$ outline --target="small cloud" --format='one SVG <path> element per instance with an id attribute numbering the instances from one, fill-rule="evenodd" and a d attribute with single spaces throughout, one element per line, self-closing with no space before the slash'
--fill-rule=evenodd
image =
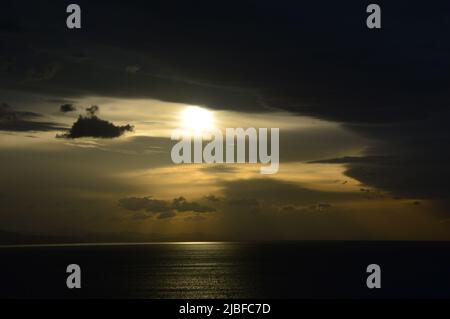
<path id="1" fill-rule="evenodd" d="M 93 105 L 93 106 L 86 108 L 87 115 L 92 117 L 96 115 L 99 111 L 99 107 L 97 105 Z"/>
<path id="2" fill-rule="evenodd" d="M 77 121 L 73 124 L 68 133 L 61 135 L 56 136 L 59 138 L 67 138 L 72 139 L 85 137 L 102 138 L 114 138 L 119 137 L 125 133 L 133 131 L 133 126 L 128 124 L 123 126 L 117 126 L 112 123 L 102 119 L 98 118 L 95 114 L 99 111 L 99 107 L 94 105 L 86 109 L 88 115 L 84 116 L 80 115 Z"/>
<path id="3" fill-rule="evenodd" d="M 76 111 L 76 107 L 73 104 L 67 103 L 60 106 L 60 112 L 65 113 Z"/>

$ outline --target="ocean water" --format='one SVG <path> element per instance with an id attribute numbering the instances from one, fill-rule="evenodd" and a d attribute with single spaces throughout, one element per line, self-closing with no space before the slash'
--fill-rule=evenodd
<path id="1" fill-rule="evenodd" d="M 0 248 L 0 298 L 212 298 L 437 298 L 450 298 L 450 243 L 414 242 L 293 242 L 231 243 L 214 242 L 210 243 L 172 243 L 44 246 Z M 66 289 L 66 266 L 73 263 L 80 265 L 82 273 L 82 289 Z M 366 288 L 366 266 L 373 263 L 380 264 L 382 288 L 373 290 Z"/>

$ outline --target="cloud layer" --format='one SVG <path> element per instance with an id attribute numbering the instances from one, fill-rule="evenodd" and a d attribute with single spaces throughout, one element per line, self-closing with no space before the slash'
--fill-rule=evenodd
<path id="1" fill-rule="evenodd" d="M 215 208 L 204 205 L 197 202 L 189 202 L 183 197 L 174 198 L 171 202 L 164 200 L 153 199 L 150 197 L 127 197 L 119 200 L 118 205 L 123 208 L 130 211 L 139 212 L 133 216 L 140 218 L 146 218 L 157 214 L 157 218 L 162 219 L 175 217 L 177 212 L 180 213 L 184 212 L 205 213 L 216 212 Z M 138 211 L 143 211 L 149 214 L 143 214 Z"/>
<path id="2" fill-rule="evenodd" d="M 22 132 L 45 131 L 49 131 L 60 130 L 65 129 L 57 123 L 38 120 L 43 117 L 41 114 L 33 112 L 27 111 L 19 111 L 14 109 L 6 103 L 0 103 L 0 131 Z"/>
<path id="3" fill-rule="evenodd" d="M 399 165 L 373 167 L 376 178 L 359 176 L 355 163 L 348 163 L 348 174 L 370 185 L 384 187 L 388 190 L 405 194 L 411 188 L 424 197 L 443 195 L 450 187 L 449 182 L 444 182 L 443 192 L 439 191 L 439 183 L 450 180 L 449 171 L 440 164 L 441 159 L 450 157 L 448 149 L 450 126 L 443 119 L 448 117 L 450 74 L 450 44 L 444 40 L 450 32 L 446 14 L 450 11 L 450 4 L 444 2 L 430 6 L 403 1 L 380 1 L 384 26 L 379 30 L 368 30 L 365 25 L 365 5 L 330 1 L 316 3 L 292 2 L 280 4 L 264 1 L 230 1 L 219 5 L 204 1 L 195 6 L 184 2 L 168 3 L 164 1 L 107 4 L 121 14 L 121 24 L 117 23 L 115 16 L 104 14 L 104 3 L 93 1 L 80 3 L 84 11 L 97 18 L 85 20 L 82 32 L 72 33 L 70 42 L 66 41 L 66 32 L 60 32 L 60 20 L 53 17 L 65 14 L 61 7 L 31 3 L 25 12 L 20 4 L 10 3 L 7 7 L 11 17 L 22 17 L 1 24 L 0 33 L 9 42 L 3 53 L 0 68 L 0 85 L 5 89 L 51 94 L 58 98 L 70 98 L 89 95 L 138 98 L 147 97 L 168 101 L 207 106 L 211 108 L 251 112 L 268 112 L 278 109 L 338 122 L 360 135 L 374 141 L 365 155 L 376 156 L 396 155 Z M 117 137 L 129 130 L 128 126 L 117 126 L 94 117 L 83 118 L 76 122 L 66 137 Z M 55 123 L 2 120 L 0 129 L 21 131 L 54 129 Z M 406 163 L 418 174 L 414 180 L 409 179 L 406 171 L 398 175 L 399 183 L 379 182 L 379 177 L 404 168 Z M 427 166 L 436 167 L 436 174 L 429 172 L 421 158 L 425 147 L 427 154 Z M 153 22 L 144 25 L 140 22 L 149 19 Z M 419 185 L 427 185 L 427 190 Z"/>

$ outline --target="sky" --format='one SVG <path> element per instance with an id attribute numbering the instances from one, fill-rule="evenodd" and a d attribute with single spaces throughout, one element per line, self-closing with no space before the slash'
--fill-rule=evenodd
<path id="1" fill-rule="evenodd" d="M 305 3 L 301 1 L 196 1 L 192 2 L 142 1 L 78 1 L 82 14 L 82 29 L 68 30 L 65 23 L 67 1 L 30 2 L 26 4 L 4 3 L 0 28 L 0 231 L 30 234 L 85 236 L 96 234 L 144 234 L 156 239 L 226 240 L 450 240 L 449 190 L 450 186 L 448 109 L 450 76 L 448 3 L 420 4 L 409 1 L 377 2 L 382 7 L 382 29 L 369 31 L 365 24 L 367 1 Z M 174 164 L 170 156 L 173 129 L 202 125 L 223 130 L 230 127 L 280 128 L 280 168 L 278 174 L 260 175 L 260 164 Z M 185 114 L 194 108 L 208 115 L 202 122 Z"/>

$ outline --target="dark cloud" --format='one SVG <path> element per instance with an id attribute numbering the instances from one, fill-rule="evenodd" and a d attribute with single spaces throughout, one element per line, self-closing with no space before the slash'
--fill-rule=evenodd
<path id="1" fill-rule="evenodd" d="M 3 120 L 8 120 L 13 121 L 21 119 L 24 119 L 37 118 L 42 116 L 38 113 L 26 111 L 18 111 L 13 109 L 9 104 L 5 103 L 1 103 L 0 106 L 0 118 Z"/>
<path id="2" fill-rule="evenodd" d="M 97 105 L 93 105 L 93 106 L 86 108 L 86 111 L 88 115 L 89 116 L 93 117 L 94 116 L 99 112 L 99 107 Z"/>
<path id="3" fill-rule="evenodd" d="M 172 211 L 168 211 L 170 212 L 163 212 L 159 214 L 157 218 L 160 219 L 164 219 L 171 218 L 176 216 L 176 213 Z"/>
<path id="4" fill-rule="evenodd" d="M 189 202 L 183 197 L 178 197 L 173 200 L 172 204 L 172 208 L 180 212 L 190 211 L 195 212 L 211 212 L 215 211 L 215 208 L 210 207 L 202 205 L 196 202 Z"/>
<path id="5" fill-rule="evenodd" d="M 201 213 L 216 212 L 215 208 L 206 206 L 196 202 L 189 202 L 183 197 L 176 198 L 171 201 L 153 199 L 150 197 L 127 197 L 119 200 L 118 205 L 123 208 L 132 211 L 138 212 L 138 219 L 142 219 L 150 217 L 154 214 L 157 214 L 158 218 L 161 219 L 175 217 L 177 212 L 186 212 Z M 144 211 L 152 214 L 146 214 L 139 211 Z"/>
<path id="6" fill-rule="evenodd" d="M 37 120 L 43 117 L 42 115 L 34 112 L 26 111 L 19 111 L 14 109 L 6 103 L 2 103 L 0 106 L 0 131 L 22 132 L 45 131 L 50 131 L 61 130 L 66 129 L 58 124 L 53 122 L 39 121 Z"/>
<path id="7" fill-rule="evenodd" d="M 162 219 L 173 217 L 176 215 L 172 210 L 168 202 L 161 200 L 153 199 L 149 197 L 137 198 L 139 197 L 131 197 L 127 198 L 120 199 L 118 203 L 119 207 L 135 212 L 133 215 L 133 219 L 140 220 L 146 219 L 155 215 Z"/>
<path id="8" fill-rule="evenodd" d="M 342 123 L 346 128 L 373 141 L 366 156 L 394 156 L 399 160 L 380 163 L 348 163 L 347 174 L 365 184 L 384 189 L 403 196 L 443 197 L 450 193 L 450 171 L 443 163 L 450 158 L 448 147 L 450 132 L 447 110 L 450 100 L 450 43 L 445 40 L 450 32 L 447 15 L 450 10 L 449 1 L 426 5 L 418 1 L 377 1 L 382 9 L 382 30 L 369 30 L 365 25 L 366 7 L 370 2 L 318 2 L 228 1 L 221 4 L 202 0 L 195 5 L 183 1 L 177 2 L 157 1 L 115 2 L 107 4 L 110 12 L 118 12 L 121 23 L 117 23 L 117 14 L 104 14 L 104 1 L 80 1 L 81 8 L 96 19 L 84 19 L 82 31 L 71 33 L 71 41 L 67 41 L 67 32 L 60 32 L 65 16 L 64 7 L 39 2 L 27 4 L 27 10 L 19 3 L 9 2 L 6 9 L 13 22 L 3 23 L 2 35 L 8 44 L 2 52 L 0 84 L 3 88 L 29 92 L 50 93 L 60 98 L 93 95 L 131 97 L 149 97 L 167 101 L 206 106 L 210 108 L 252 112 L 267 112 L 278 109 Z M 86 126 L 99 126 L 98 120 L 89 119 Z M 112 135 L 121 135 L 121 130 L 113 129 Z"/>
<path id="9" fill-rule="evenodd" d="M 72 42 L 62 41 L 66 34 L 60 32 L 60 21 L 50 17 L 65 16 L 61 7 L 47 5 L 42 15 L 34 15 L 35 9 L 42 8 L 43 4 L 30 4 L 30 8 L 24 12 L 19 4 L 11 4 L 9 10 L 11 16 L 23 17 L 20 21 L 22 32 L 9 34 L 9 46 L 5 54 L 16 59 L 10 70 L 11 76 L 5 79 L 9 86 L 81 95 L 87 92 L 112 96 L 142 96 L 219 108 L 259 111 L 280 108 L 300 113 L 348 123 L 389 123 L 417 118 L 446 106 L 448 99 L 448 54 L 450 46 L 440 39 L 445 38 L 449 30 L 445 15 L 450 6 L 444 3 L 434 6 L 413 5 L 410 1 L 380 1 L 383 12 L 383 29 L 375 31 L 368 30 L 364 23 L 366 3 L 337 3 L 330 1 L 320 3 L 291 2 L 280 4 L 264 1 L 231 1 L 219 5 L 201 1 L 194 7 L 180 1 L 170 5 L 163 1 L 108 4 L 110 11 L 120 12 L 121 24 L 116 23 L 115 15 L 105 15 L 103 1 L 80 2 L 80 6 L 97 19 L 85 20 L 82 32 L 73 35 Z M 22 73 L 31 73 L 37 78 L 47 80 L 24 83 Z M 150 16 L 153 23 L 143 25 L 138 22 Z M 29 50 L 23 50 L 24 38 L 30 39 Z M 140 68 L 139 72 L 124 74 L 123 69 L 136 70 L 136 65 Z M 429 107 L 423 108 L 425 101 Z"/>
<path id="10" fill-rule="evenodd" d="M 95 115 L 99 110 L 99 106 L 92 106 L 86 109 L 87 116 L 80 115 L 77 121 L 73 124 L 68 133 L 62 135 L 58 135 L 58 137 L 63 138 L 68 138 L 72 139 L 85 137 L 104 138 L 114 138 L 119 137 L 125 133 L 133 131 L 133 126 L 127 124 L 123 126 L 117 126 L 112 123 L 105 120 L 100 119 Z"/>
<path id="11" fill-rule="evenodd" d="M 76 107 L 73 104 L 67 103 L 60 106 L 60 112 L 65 113 L 76 111 Z"/>
<path id="12" fill-rule="evenodd" d="M 159 213 L 168 211 L 171 209 L 169 204 L 166 201 L 153 199 L 149 197 L 137 198 L 139 197 L 130 197 L 128 198 L 124 198 L 119 200 L 119 206 L 128 210 L 135 211 L 143 210 L 147 212 Z"/>
<path id="13" fill-rule="evenodd" d="M 129 211 L 136 212 L 135 219 L 143 219 L 155 216 L 162 218 L 174 217 L 179 213 L 190 212 L 196 215 L 185 217 L 190 221 L 202 221 L 204 213 L 220 212 L 226 215 L 235 216 L 237 224 L 241 218 L 255 218 L 256 214 L 262 215 L 272 212 L 297 213 L 307 212 L 311 213 L 328 211 L 332 206 L 328 200 L 340 201 L 358 197 L 353 194 L 346 194 L 308 190 L 296 184 L 283 182 L 270 179 L 258 179 L 227 181 L 222 183 L 222 189 L 223 197 L 211 194 L 204 196 L 203 199 L 212 206 L 196 201 L 189 201 L 182 196 L 169 200 L 161 200 L 150 197 L 129 197 L 120 199 L 117 205 Z"/>
<path id="14" fill-rule="evenodd" d="M 308 189 L 298 183 L 290 183 L 268 178 L 256 178 L 252 179 L 227 181 L 222 182 L 221 195 L 225 198 L 219 205 L 219 210 L 222 214 L 221 225 L 227 232 L 238 238 L 258 238 L 267 240 L 275 232 L 281 237 L 286 238 L 293 236 L 292 238 L 325 238 L 334 237 L 336 233 L 349 234 L 354 234 L 356 229 L 360 229 L 360 223 L 352 225 L 353 219 L 346 216 L 341 207 L 357 199 L 359 194 L 341 192 L 323 191 Z M 357 211 L 358 216 L 361 211 Z M 349 232 L 349 228 L 354 230 Z"/>
<path id="15" fill-rule="evenodd" d="M 450 169 L 447 164 L 450 159 L 450 154 L 446 148 L 441 148 L 441 141 L 422 136 L 421 141 L 416 144 L 403 140 L 399 142 L 393 141 L 375 148 L 371 151 L 395 154 L 395 156 L 375 156 L 347 157 L 315 161 L 317 163 L 345 164 L 346 168 L 345 174 L 359 181 L 363 184 L 371 187 L 389 192 L 395 198 L 433 199 L 447 201 L 450 190 Z M 414 139 L 419 138 L 410 135 L 409 137 Z M 403 143 L 408 143 L 408 147 L 404 147 Z"/>

